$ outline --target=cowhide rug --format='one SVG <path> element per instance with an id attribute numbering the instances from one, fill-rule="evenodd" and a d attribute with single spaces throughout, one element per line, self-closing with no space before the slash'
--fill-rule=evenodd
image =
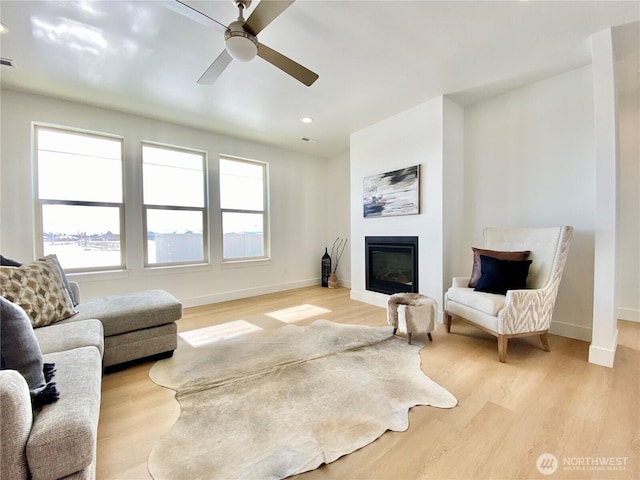
<path id="1" fill-rule="evenodd" d="M 181 411 L 179 419 L 152 450 L 149 459 L 149 470 L 154 479 L 279 479 L 314 469 L 324 463 L 329 463 L 372 442 L 387 430 L 402 431 L 408 429 L 408 410 L 418 404 L 450 409 L 458 403 L 454 396 L 424 375 L 420 367 L 419 345 L 408 345 L 405 339 L 392 336 L 392 327 L 372 327 L 340 324 L 318 319 L 309 327 L 290 325 L 194 348 L 181 339 L 173 358 L 158 361 L 151 369 L 150 376 L 155 383 L 175 390 Z"/>

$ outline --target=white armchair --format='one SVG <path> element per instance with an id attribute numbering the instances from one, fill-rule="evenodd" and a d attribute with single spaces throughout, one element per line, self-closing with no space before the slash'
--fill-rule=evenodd
<path id="1" fill-rule="evenodd" d="M 497 337 L 499 361 L 505 363 L 509 338 L 536 335 L 540 336 L 544 350 L 549 351 L 548 332 L 573 230 L 570 226 L 548 228 L 485 228 L 484 233 L 484 248 L 496 251 L 531 251 L 529 258 L 531 262 L 526 283 L 526 289 L 507 290 L 505 295 L 478 291 L 469 287 L 469 278 L 456 277 L 445 295 L 444 307 L 446 330 L 450 333 L 453 316 L 474 325 Z"/>

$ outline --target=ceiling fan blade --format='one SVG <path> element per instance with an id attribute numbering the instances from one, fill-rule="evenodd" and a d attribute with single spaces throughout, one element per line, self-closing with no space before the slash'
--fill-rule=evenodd
<path id="1" fill-rule="evenodd" d="M 215 83 L 215 82 L 229 64 L 231 62 L 232 58 L 225 48 L 203 74 L 197 82 L 199 84 L 205 84 L 207 85 Z"/>
<path id="2" fill-rule="evenodd" d="M 227 31 L 227 26 L 210 17 L 180 0 L 168 0 L 160 2 L 163 6 L 185 17 L 195 21 L 205 26 L 214 28 L 223 33 Z"/>
<path id="3" fill-rule="evenodd" d="M 265 60 L 283 71 L 307 86 L 311 86 L 318 78 L 318 75 L 294 61 L 274 50 L 260 43 L 258 45 L 258 55 Z"/>
<path id="4" fill-rule="evenodd" d="M 277 17 L 292 4 L 296 0 L 261 0 L 244 24 L 243 28 L 255 36 L 260 32 Z"/>

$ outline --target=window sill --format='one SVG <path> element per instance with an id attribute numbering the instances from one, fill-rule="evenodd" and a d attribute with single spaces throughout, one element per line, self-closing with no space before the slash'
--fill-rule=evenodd
<path id="1" fill-rule="evenodd" d="M 115 280 L 127 278 L 129 277 L 129 269 L 123 270 L 110 270 L 87 272 L 70 273 L 66 273 L 66 277 L 70 280 L 79 282 L 80 281 L 85 282 L 92 281 Z"/>
<path id="2" fill-rule="evenodd" d="M 221 268 L 226 269 L 243 268 L 261 266 L 268 266 L 272 264 L 272 261 L 269 257 L 264 259 L 235 260 L 229 260 L 221 262 Z"/>
<path id="3" fill-rule="evenodd" d="M 200 264 L 181 265 L 161 266 L 149 266 L 143 268 L 143 275 L 148 276 L 167 275 L 188 273 L 206 271 L 211 270 L 212 266 L 208 263 L 202 263 Z"/>

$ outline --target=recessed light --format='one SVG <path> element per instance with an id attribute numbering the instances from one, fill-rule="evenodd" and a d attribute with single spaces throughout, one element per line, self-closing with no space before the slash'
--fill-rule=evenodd
<path id="1" fill-rule="evenodd" d="M 300 122 L 308 124 L 311 123 L 315 120 L 313 118 L 309 116 L 305 116 L 305 117 L 300 118 Z"/>
<path id="2" fill-rule="evenodd" d="M 7 33 L 8 31 L 7 27 L 4 24 L 0 23 L 0 34 Z"/>

